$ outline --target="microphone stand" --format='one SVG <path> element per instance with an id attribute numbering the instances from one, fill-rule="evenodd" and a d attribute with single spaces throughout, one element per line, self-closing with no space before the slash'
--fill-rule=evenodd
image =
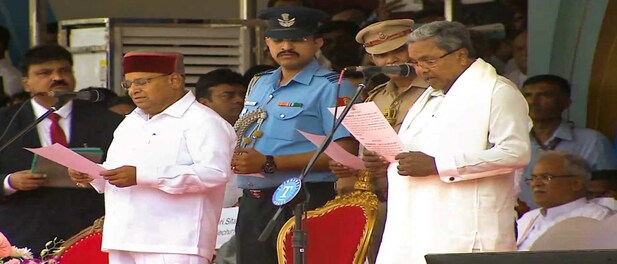
<path id="1" fill-rule="evenodd" d="M 294 210 L 295 225 L 292 234 L 292 244 L 294 260 L 294 264 L 305 264 L 305 248 L 307 244 L 307 234 L 302 228 L 302 217 L 305 211 L 305 207 L 309 200 L 310 199 L 308 191 L 304 185 L 304 179 L 310 171 L 316 162 L 318 158 L 326 149 L 332 141 L 334 134 L 353 105 L 359 96 L 361 92 L 365 89 L 366 85 L 373 75 L 370 75 L 365 73 L 363 82 L 359 84 L 357 90 L 352 99 L 347 104 L 337 119 L 335 115 L 336 120 L 332 129 L 321 144 L 318 149 L 305 166 L 299 178 L 305 193 L 305 199 L 297 204 Z M 258 240 L 262 242 L 266 241 L 270 234 L 273 230 L 284 205 L 281 205 L 278 209 L 273 217 L 269 222 L 260 235 Z"/>
<path id="2" fill-rule="evenodd" d="M 56 111 L 62 107 L 68 100 L 66 98 L 62 97 L 58 97 L 58 101 L 40 117 L 23 129 L 18 133 L 6 142 L 1 146 L 0 147 L 0 153 L 15 141 L 31 130 L 38 124 L 48 117 L 50 114 Z M 29 102 L 24 102 L 27 103 Z"/>

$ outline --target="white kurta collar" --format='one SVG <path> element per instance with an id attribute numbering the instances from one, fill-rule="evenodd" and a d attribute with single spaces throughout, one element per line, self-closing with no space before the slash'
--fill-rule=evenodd
<path id="1" fill-rule="evenodd" d="M 540 214 L 542 214 L 544 219 L 547 221 L 554 221 L 559 218 L 559 217 L 572 211 L 577 208 L 584 206 L 587 202 L 586 198 L 583 197 L 574 201 L 559 206 L 548 208 L 543 208 L 540 210 Z"/>
<path id="2" fill-rule="evenodd" d="M 181 117 L 196 99 L 191 91 L 187 91 L 187 93 L 181 98 L 168 107 L 160 113 L 155 116 L 161 115 L 168 115 L 174 117 Z M 136 108 L 134 112 L 139 116 L 145 120 L 148 120 L 154 116 L 151 116 L 140 108 Z"/>

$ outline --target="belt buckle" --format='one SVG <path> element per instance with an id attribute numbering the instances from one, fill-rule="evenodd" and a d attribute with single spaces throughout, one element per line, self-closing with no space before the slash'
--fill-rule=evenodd
<path id="1" fill-rule="evenodd" d="M 261 199 L 262 197 L 262 191 L 260 190 L 249 190 L 249 192 L 254 198 Z"/>

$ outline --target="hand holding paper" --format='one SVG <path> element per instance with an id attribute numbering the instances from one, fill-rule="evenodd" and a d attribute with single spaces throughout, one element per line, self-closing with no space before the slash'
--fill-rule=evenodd
<path id="1" fill-rule="evenodd" d="M 348 152 L 334 141 L 332 144 L 330 144 L 324 152 L 327 155 L 334 160 L 348 167 L 355 169 L 360 169 L 364 168 L 364 164 L 360 158 Z M 317 146 L 320 146 L 326 137 L 322 135 L 317 135 L 298 130 L 297 131 L 310 141 Z"/>
<path id="2" fill-rule="evenodd" d="M 330 171 L 337 177 L 335 178 L 343 178 L 356 177 L 358 173 L 358 170 L 345 166 L 345 165 L 334 160 L 330 160 L 328 164 L 329 166 Z"/>
<path id="3" fill-rule="evenodd" d="M 384 159 L 376 153 L 365 149 L 362 158 L 367 169 L 371 174 L 375 178 L 387 177 L 387 169 L 390 163 Z"/>
<path id="4" fill-rule="evenodd" d="M 29 170 L 24 170 L 20 171 L 11 173 L 11 175 L 8 180 L 10 185 L 16 190 L 21 191 L 26 191 L 35 189 L 40 187 L 44 185 L 46 181 L 46 175 L 43 174 L 33 173 Z"/>
<path id="5" fill-rule="evenodd" d="M 400 162 L 397 168 L 399 175 L 406 176 L 421 177 L 435 175 L 439 174 L 436 167 L 434 158 L 422 152 L 413 151 L 411 152 L 403 152 L 396 156 L 396 159 Z"/>
<path id="6" fill-rule="evenodd" d="M 93 180 L 88 174 L 84 173 L 68 168 L 68 174 L 72 181 L 76 183 L 78 187 L 84 187 L 88 185 Z"/>
<path id="7" fill-rule="evenodd" d="M 354 104 L 348 114 L 343 121 L 343 124 L 362 145 L 368 150 L 376 152 L 390 162 L 395 162 L 394 158 L 398 153 L 403 152 L 404 147 L 397 134 L 392 128 L 374 102 Z M 334 112 L 334 108 L 329 108 L 330 112 Z M 343 110 L 339 108 L 338 114 Z"/>
<path id="8" fill-rule="evenodd" d="M 49 146 L 38 148 L 25 148 L 25 149 L 48 159 L 61 165 L 74 170 L 88 174 L 91 178 L 96 179 L 101 179 L 100 172 L 105 170 L 104 168 L 82 156 L 71 150 L 59 144 L 54 144 Z"/>
<path id="9" fill-rule="evenodd" d="M 136 179 L 136 167 L 132 166 L 121 166 L 121 167 L 101 172 L 101 176 L 110 183 L 110 184 L 120 188 L 125 187 L 129 187 L 137 184 Z"/>

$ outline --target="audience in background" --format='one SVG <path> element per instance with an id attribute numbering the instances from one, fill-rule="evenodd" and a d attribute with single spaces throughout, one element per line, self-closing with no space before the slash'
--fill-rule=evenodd
<path id="1" fill-rule="evenodd" d="M 236 122 L 244 106 L 244 100 L 247 90 L 243 83 L 243 76 L 229 69 L 217 69 L 200 76 L 195 88 L 197 101 L 211 108 L 232 125 Z"/>
<path id="2" fill-rule="evenodd" d="M 609 208 L 587 201 L 587 186 L 591 178 L 591 168 L 584 158 L 569 153 L 557 151 L 546 151 L 538 160 L 534 167 L 533 173 L 524 180 L 531 188 L 533 192 L 533 200 L 541 207 L 528 212 L 517 221 L 518 234 L 517 243 L 518 250 L 529 250 L 537 239 L 552 226 L 566 219 L 574 217 L 585 217 L 602 220 L 611 214 Z"/>
<path id="3" fill-rule="evenodd" d="M 574 154 L 583 158 L 589 163 L 592 171 L 598 170 L 617 169 L 617 157 L 613 151 L 611 143 L 606 137 L 595 130 L 577 127 L 563 118 L 564 111 L 568 109 L 571 103 L 571 90 L 569 82 L 560 76 L 547 74 L 534 76 L 526 80 L 522 88 L 522 92 L 529 105 L 529 114 L 533 122 L 533 127 L 530 133 L 531 145 L 531 160 L 524 173 L 525 177 L 529 176 L 539 156 L 543 152 L 551 150 L 558 150 Z M 525 185 L 521 185 L 522 192 L 519 197 L 533 209 L 537 207 L 531 198 L 531 189 Z"/>
<path id="4" fill-rule="evenodd" d="M 323 55 L 329 60 L 331 69 L 334 71 L 339 72 L 344 68 L 350 66 L 355 66 L 360 65 L 363 55 L 361 51 L 361 45 L 357 43 L 354 39 L 359 30 L 358 25 L 349 21 L 331 21 L 325 23 L 320 26 L 317 33 L 323 37 L 324 43 L 320 50 Z"/>
<path id="5" fill-rule="evenodd" d="M 9 44 L 11 37 L 9 30 L 4 27 L 0 26 L 0 107 L 7 105 L 9 102 L 11 97 L 16 94 L 24 91 L 21 82 L 21 78 L 22 76 L 19 70 L 13 66 L 6 56 L 8 50 Z"/>
<path id="6" fill-rule="evenodd" d="M 527 58 L 528 33 L 525 31 L 520 33 L 514 38 L 513 43 L 513 57 L 504 68 L 504 76 L 514 83 L 520 89 L 522 89 L 524 83 L 527 78 L 528 61 Z"/>
<path id="7" fill-rule="evenodd" d="M 502 39 L 494 38 L 489 38 L 487 43 L 487 47 L 490 51 L 490 56 L 487 61 L 496 68 L 498 74 L 503 75 L 505 70 L 506 64 L 512 57 L 512 44 L 513 38 L 512 34 L 506 32 L 506 36 Z"/>
<path id="8" fill-rule="evenodd" d="M 331 18 L 332 21 L 346 21 L 351 22 L 355 24 L 360 27 L 365 26 L 370 14 L 367 10 L 362 7 L 358 5 L 345 5 L 340 8 L 334 12 Z"/>

